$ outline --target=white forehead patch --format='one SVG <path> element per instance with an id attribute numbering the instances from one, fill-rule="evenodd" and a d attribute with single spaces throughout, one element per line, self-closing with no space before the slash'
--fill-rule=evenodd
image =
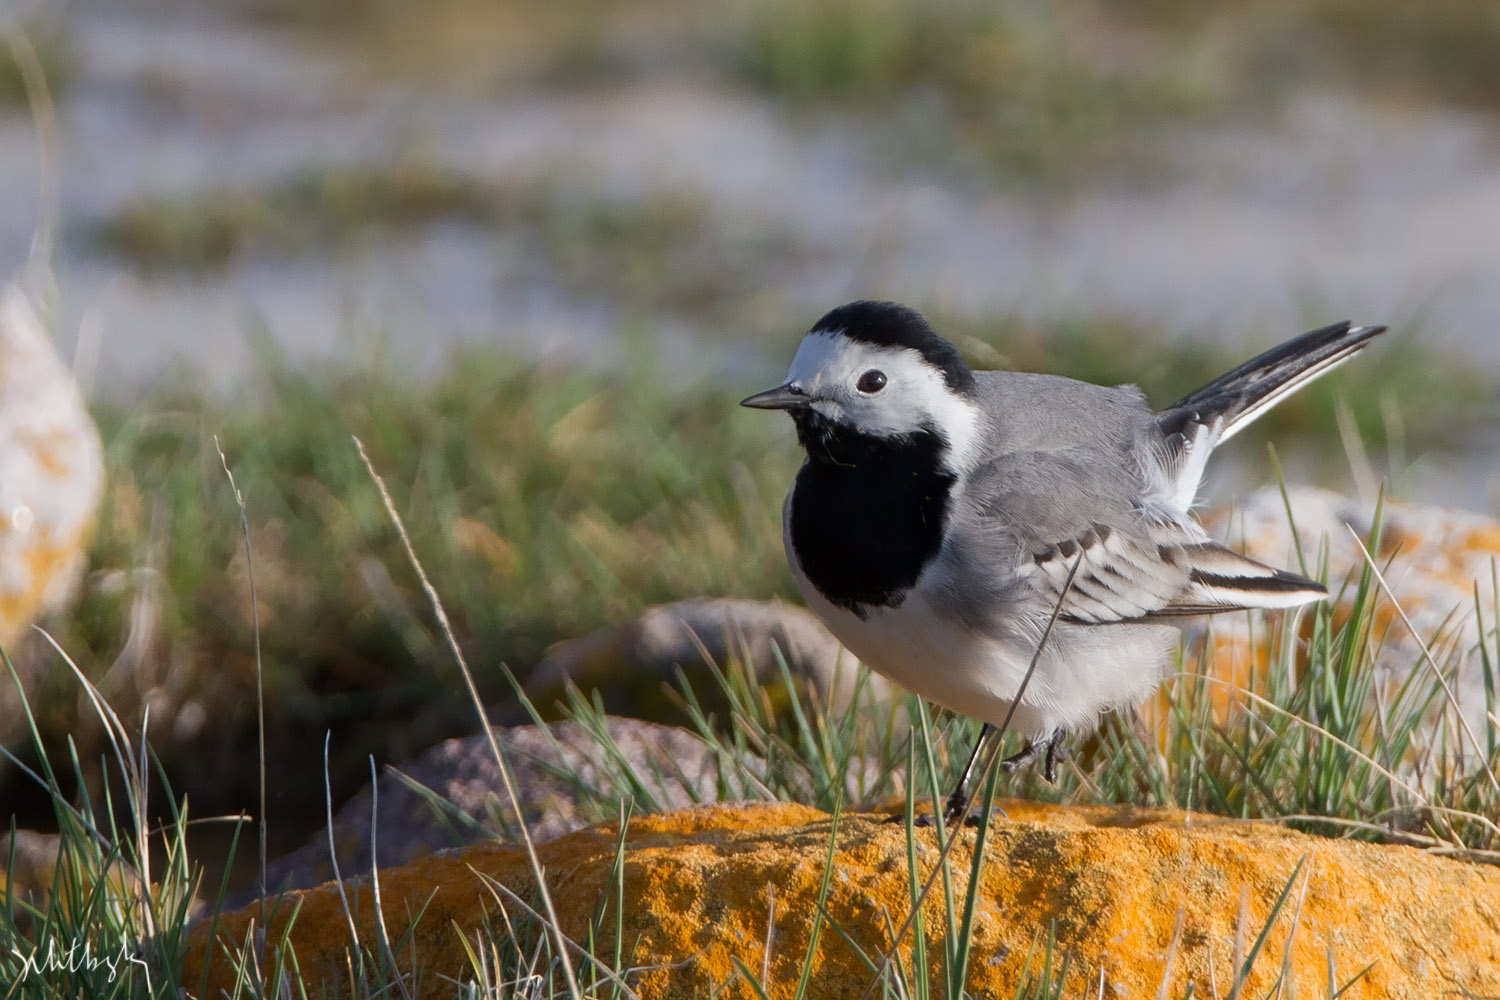
<path id="1" fill-rule="evenodd" d="M 955 470 L 972 467 L 975 462 L 982 414 L 972 402 L 949 387 L 942 372 L 927 362 L 915 348 L 878 346 L 851 340 L 839 332 L 818 331 L 805 336 L 792 362 L 786 380 L 809 395 L 812 408 L 832 420 L 878 436 L 900 436 L 931 427 L 940 429 L 950 444 L 946 464 Z M 856 387 L 861 374 L 876 369 L 887 375 L 887 385 L 875 394 L 860 393 Z"/>
<path id="2" fill-rule="evenodd" d="M 787 378 L 788 383 L 795 383 L 806 387 L 823 369 L 828 368 L 845 356 L 852 356 L 854 349 L 858 346 L 839 334 L 823 332 L 813 332 L 803 338 L 791 363 Z"/>

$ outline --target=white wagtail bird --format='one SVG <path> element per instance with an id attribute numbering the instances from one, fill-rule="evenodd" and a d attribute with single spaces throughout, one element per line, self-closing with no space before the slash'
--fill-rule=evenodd
<path id="1" fill-rule="evenodd" d="M 971 369 L 916 311 L 894 303 L 859 301 L 834 309 L 817 322 L 799 346 L 784 384 L 741 401 L 743 406 L 789 412 L 806 456 L 783 506 L 784 546 L 805 600 L 843 644 L 870 668 L 939 705 L 985 722 L 969 765 L 944 810 L 949 823 L 967 816 L 975 762 L 992 755 L 1007 724 L 1030 739 L 1024 750 L 1001 763 L 1006 772 L 1038 762 L 1051 782 L 1068 732 L 1091 729 L 1104 711 L 1141 702 L 1163 679 L 1180 618 L 1221 612 L 1292 607 L 1327 597 L 1316 581 L 1254 561 L 1214 541 L 1191 513 L 1209 453 L 1290 393 L 1349 359 L 1386 327 L 1337 324 L 1290 339 L 1155 413 L 1134 386 L 1105 387 L 1057 376 Z"/>

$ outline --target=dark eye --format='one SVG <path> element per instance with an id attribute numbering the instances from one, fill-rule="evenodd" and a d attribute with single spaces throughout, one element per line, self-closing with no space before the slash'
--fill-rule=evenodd
<path id="1" fill-rule="evenodd" d="M 872 394 L 884 388 L 887 383 L 887 376 L 879 370 L 870 370 L 861 375 L 857 383 L 857 388 L 861 393 Z"/>

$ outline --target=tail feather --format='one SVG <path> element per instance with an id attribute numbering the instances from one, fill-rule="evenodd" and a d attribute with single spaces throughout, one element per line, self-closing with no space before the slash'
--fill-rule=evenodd
<path id="1" fill-rule="evenodd" d="M 1302 334 L 1256 357 L 1182 398 L 1156 416 L 1166 444 L 1166 458 L 1177 500 L 1184 509 L 1191 506 L 1209 453 L 1292 393 L 1353 357 L 1387 327 L 1383 326 L 1353 326 L 1347 321 Z"/>
<path id="2" fill-rule="evenodd" d="M 1162 412 L 1157 421 L 1170 433 L 1181 431 L 1184 423 L 1222 421 L 1218 442 L 1227 440 L 1283 398 L 1351 358 L 1387 328 L 1383 326 L 1353 326 L 1347 321 L 1302 334 L 1252 359 L 1186 396 Z"/>

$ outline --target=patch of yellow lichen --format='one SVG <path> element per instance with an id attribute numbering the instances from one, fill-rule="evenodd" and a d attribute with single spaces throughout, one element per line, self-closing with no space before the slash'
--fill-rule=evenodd
<path id="1" fill-rule="evenodd" d="M 1346 998 L 1427 998 L 1442 994 L 1494 995 L 1500 991 L 1500 870 L 1425 855 L 1413 849 L 1319 839 L 1270 826 L 1215 820 L 1156 810 L 1064 807 L 1012 801 L 986 846 L 966 988 L 975 996 L 1013 995 L 1032 944 L 1055 927 L 1057 948 L 1072 957 L 1078 984 L 1114 997 L 1153 996 L 1165 980 L 1170 994 L 1226 992 L 1237 941 L 1253 941 L 1301 859 L 1306 861 L 1248 984 L 1248 996 L 1271 989 L 1288 951 L 1297 994 L 1322 996 L 1331 971 L 1340 984 L 1374 963 Z M 797 805 L 714 806 L 633 821 L 625 841 L 623 931 L 631 984 L 644 998 L 700 997 L 751 969 L 774 998 L 793 993 L 812 931 L 833 825 L 829 816 Z M 382 872 L 380 886 L 388 939 L 400 941 L 425 905 L 406 960 L 422 967 L 421 996 L 451 995 L 452 979 L 473 977 L 459 935 L 476 936 L 505 907 L 512 920 L 526 920 L 522 908 L 487 886 L 491 878 L 535 905 L 538 897 L 525 854 L 519 849 L 488 844 Z M 875 814 L 845 815 L 839 827 L 826 914 L 840 930 L 823 929 L 812 964 L 812 997 L 859 996 L 872 976 L 863 956 L 879 957 L 910 910 L 911 890 L 905 827 Z M 595 920 L 615 881 L 617 830 L 605 824 L 537 848 L 563 931 L 577 942 L 596 926 L 595 951 L 613 954 L 615 910 Z M 279 940 L 293 903 L 301 908 L 289 937 L 310 990 L 345 988 L 349 931 L 336 886 L 329 884 L 284 901 L 270 922 L 270 941 Z M 209 996 L 230 983 L 232 972 L 204 922 L 193 931 L 184 982 L 196 988 L 210 954 Z M 369 885 L 347 886 L 362 947 L 376 949 L 375 916 Z M 931 978 L 941 982 L 942 887 L 926 903 Z M 964 830 L 952 855 L 955 892 L 965 888 L 976 831 Z M 244 941 L 254 906 L 222 918 L 213 930 L 234 945 Z M 917 830 L 916 859 L 924 877 L 937 861 L 936 830 Z M 720 996 L 751 997 L 752 989 L 738 980 Z M 909 940 L 898 952 L 909 963 Z"/>
<path id="2" fill-rule="evenodd" d="M 1500 525 L 1492 524 L 1470 531 L 1460 544 L 1463 549 L 1484 554 L 1500 555 Z"/>
<path id="3" fill-rule="evenodd" d="M 45 529 L 36 530 L 30 538 L 7 537 L 0 531 L 0 556 L 17 561 L 22 571 L 19 575 L 22 586 L 10 588 L 0 587 L 0 647 L 8 647 L 26 627 L 42 613 L 59 580 L 71 579 L 86 547 L 91 525 L 58 539 Z"/>
<path id="4" fill-rule="evenodd" d="M 16 434 L 16 445 L 28 453 L 39 470 L 51 479 L 65 481 L 73 470 L 67 459 L 72 458 L 76 461 L 78 449 L 76 439 L 76 429 L 67 426 L 53 424 L 52 426 L 19 428 Z"/>

